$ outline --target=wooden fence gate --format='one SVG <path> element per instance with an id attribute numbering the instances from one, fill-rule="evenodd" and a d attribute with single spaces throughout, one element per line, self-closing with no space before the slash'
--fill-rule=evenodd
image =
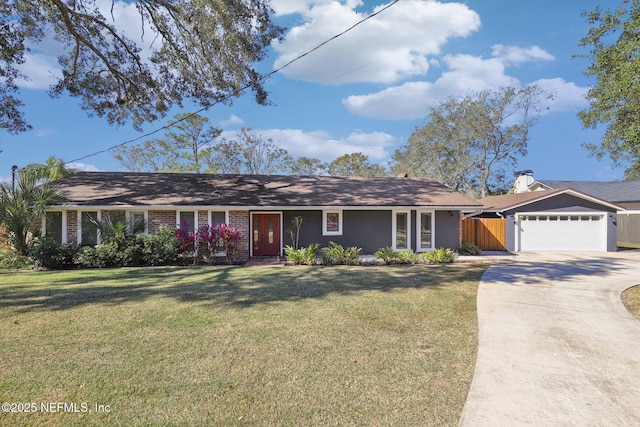
<path id="1" fill-rule="evenodd" d="M 623 247 L 637 248 L 640 247 L 640 214 L 635 212 L 631 214 L 627 213 L 627 214 L 618 213 L 617 218 L 617 242 L 618 246 Z"/>
<path id="2" fill-rule="evenodd" d="M 502 251 L 506 249 L 506 219 L 488 218 L 467 218 L 462 221 L 462 240 L 473 243 L 482 250 L 491 251 Z"/>

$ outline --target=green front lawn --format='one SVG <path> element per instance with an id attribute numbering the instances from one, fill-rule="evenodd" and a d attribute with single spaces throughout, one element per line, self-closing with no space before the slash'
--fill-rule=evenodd
<path id="1" fill-rule="evenodd" d="M 0 272 L 0 402 L 16 402 L 12 409 L 36 409 L 35 413 L 0 413 L 0 425 L 160 425 L 293 425 L 386 425 L 456 425 L 472 378 L 477 346 L 476 291 L 484 265 L 448 265 L 444 266 L 236 268 L 232 267 L 89 270 L 66 272 Z"/>

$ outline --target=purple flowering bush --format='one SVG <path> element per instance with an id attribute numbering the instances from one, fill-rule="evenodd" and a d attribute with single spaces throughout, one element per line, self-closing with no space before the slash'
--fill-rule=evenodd
<path id="1" fill-rule="evenodd" d="M 211 258 L 211 254 L 220 253 L 225 253 L 227 262 L 234 263 L 238 242 L 243 238 L 243 233 L 239 232 L 235 227 L 224 224 L 213 226 L 207 224 L 200 226 L 196 233 L 188 231 L 189 225 L 185 222 L 180 228 L 176 229 L 176 236 L 180 241 L 185 254 L 193 254 L 194 258 L 194 262 L 198 260 L 208 262 Z"/>

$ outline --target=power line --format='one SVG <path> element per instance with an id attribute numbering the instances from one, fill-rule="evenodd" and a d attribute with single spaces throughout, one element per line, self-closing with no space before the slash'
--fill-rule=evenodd
<path id="1" fill-rule="evenodd" d="M 174 126 L 179 123 L 187 120 L 196 115 L 230 99 L 233 95 L 229 95 L 222 99 L 189 114 L 152 131 L 131 139 L 127 140 L 123 142 L 81 157 L 65 162 L 65 164 L 69 164 L 105 153 L 113 149 L 121 147 L 148 137 Z M 293 59 L 282 66 L 268 73 L 260 78 L 259 81 L 263 81 L 324 46 L 325 45 L 349 32 L 366 21 L 376 16 L 398 3 L 401 0 L 394 0 L 383 8 L 367 16 L 350 27 L 326 40 L 309 50 Z M 240 94 L 251 87 L 251 85 L 246 85 L 239 90 Z"/>

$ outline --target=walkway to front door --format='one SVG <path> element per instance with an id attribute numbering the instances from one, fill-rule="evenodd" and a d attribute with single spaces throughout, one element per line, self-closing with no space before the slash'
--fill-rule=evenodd
<path id="1" fill-rule="evenodd" d="M 280 255 L 281 247 L 280 214 L 276 213 L 252 213 L 252 234 L 253 256 L 276 256 Z"/>

